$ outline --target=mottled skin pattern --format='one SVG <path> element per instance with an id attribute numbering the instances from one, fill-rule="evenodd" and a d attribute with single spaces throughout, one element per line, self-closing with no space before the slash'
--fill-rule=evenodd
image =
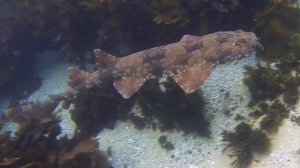
<path id="1" fill-rule="evenodd" d="M 97 48 L 94 52 L 97 60 L 100 73 L 109 72 L 113 78 L 115 87 L 124 98 L 128 98 L 138 90 L 147 79 L 164 77 L 169 76 L 173 77 L 186 93 L 190 93 L 196 90 L 206 78 L 217 64 L 229 62 L 243 57 L 250 53 L 258 44 L 257 38 L 254 33 L 238 30 L 236 31 L 218 32 L 204 36 L 196 36 L 186 35 L 178 42 L 145 50 L 140 52 L 134 53 L 124 57 L 118 58 L 108 54 Z"/>
<path id="2" fill-rule="evenodd" d="M 69 75 L 70 79 L 69 84 L 70 88 L 59 95 L 50 98 L 42 103 L 39 103 L 16 108 L 19 111 L 37 109 L 48 106 L 52 103 L 63 100 L 77 93 L 82 88 L 88 88 L 99 84 L 105 81 L 113 81 L 113 85 L 123 98 L 129 98 L 140 88 L 147 79 L 165 77 L 173 77 L 175 80 L 186 93 L 194 92 L 203 82 L 215 67 L 219 64 L 234 61 L 246 56 L 254 50 L 259 45 L 257 38 L 254 33 L 238 30 L 236 31 L 228 31 L 218 32 L 202 36 L 198 36 L 184 35 L 180 41 L 178 42 L 141 51 L 121 58 L 116 57 L 99 49 L 94 50 L 98 70 L 92 73 L 86 72 L 74 67 L 69 68 Z M 11 107 L 10 112 L 15 111 Z"/>

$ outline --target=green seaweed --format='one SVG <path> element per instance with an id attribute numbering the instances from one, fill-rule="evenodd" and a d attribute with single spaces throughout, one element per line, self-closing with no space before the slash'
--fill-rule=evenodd
<path id="1" fill-rule="evenodd" d="M 257 119 L 262 119 L 259 121 L 260 127 L 260 129 L 264 130 L 270 133 L 273 133 L 278 131 L 280 125 L 282 124 L 283 120 L 289 117 L 289 114 L 290 108 L 289 108 L 278 100 L 277 99 L 272 102 L 263 102 L 265 101 L 260 102 L 255 106 L 254 111 L 251 115 Z"/>
<path id="2" fill-rule="evenodd" d="M 300 65 L 299 62 L 299 58 L 297 58 L 297 56 L 292 52 L 291 54 L 284 57 L 278 60 L 278 63 L 275 65 L 280 71 L 281 72 L 284 74 L 288 74 L 292 72 L 292 71 L 299 72 L 300 72 L 299 65 Z"/>
<path id="3" fill-rule="evenodd" d="M 289 115 L 289 109 L 287 108 L 281 103 L 277 100 L 271 104 L 264 108 L 260 108 L 261 112 L 265 114 L 260 122 L 260 128 L 263 130 L 265 130 L 271 133 L 276 132 L 277 132 L 279 127 L 282 123 L 282 121 L 288 117 Z"/>
<path id="4" fill-rule="evenodd" d="M 297 103 L 298 103 L 299 97 L 299 91 L 298 87 L 300 83 L 300 78 L 298 77 L 292 77 L 292 79 L 288 81 L 288 82 L 285 87 L 285 90 L 283 94 L 283 99 L 284 103 L 285 103 L 290 107 L 294 108 Z"/>
<path id="5" fill-rule="evenodd" d="M 244 83 L 249 89 L 252 99 L 250 103 L 250 106 L 255 104 L 261 101 L 269 100 L 273 100 L 277 98 L 281 94 L 283 94 L 283 99 L 286 104 L 292 107 L 297 103 L 299 98 L 299 94 L 298 87 L 300 83 L 300 78 L 296 75 L 292 75 L 292 71 L 299 68 L 299 64 L 297 60 L 295 60 L 293 56 L 289 56 L 283 60 L 280 60 L 278 64 L 276 64 L 276 68 L 272 68 L 269 66 L 264 67 L 262 66 L 255 67 L 245 66 L 245 72 Z"/>
<path id="6" fill-rule="evenodd" d="M 251 94 L 252 100 L 254 102 L 258 102 L 263 100 L 272 99 L 276 98 L 282 91 L 283 89 L 281 85 L 283 80 L 281 75 L 279 71 L 270 67 L 268 67 L 258 66 L 257 68 L 248 66 L 245 66 L 245 70 L 244 84 L 248 87 Z"/>
<path id="7" fill-rule="evenodd" d="M 300 33 L 295 33 L 291 35 L 290 42 L 289 44 L 293 54 L 298 58 L 300 57 Z"/>
<path id="8" fill-rule="evenodd" d="M 248 167 L 251 163 L 253 159 L 253 155 L 256 153 L 265 153 L 269 151 L 270 147 L 270 141 L 267 136 L 263 131 L 256 129 L 253 130 L 250 125 L 243 122 L 242 122 L 235 128 L 235 132 L 224 131 L 223 134 L 223 141 L 227 143 L 225 149 L 224 147 L 224 151 L 228 149 L 229 147 L 231 154 L 228 156 L 235 157 L 235 159 L 232 163 L 233 166 L 237 168 L 243 168 Z"/>
<path id="9" fill-rule="evenodd" d="M 261 56 L 266 59 L 275 58 L 280 58 L 285 55 L 289 52 L 289 39 L 292 34 L 299 32 L 299 23 L 294 21 L 300 16 L 300 12 L 299 8 L 295 7 L 297 2 L 296 0 L 283 1 L 279 0 L 280 1 L 274 0 L 265 0 L 265 5 L 261 10 L 257 11 L 255 18 L 256 22 L 253 26 L 253 28 L 258 35 L 263 38 L 261 40 L 265 47 L 264 54 Z"/>

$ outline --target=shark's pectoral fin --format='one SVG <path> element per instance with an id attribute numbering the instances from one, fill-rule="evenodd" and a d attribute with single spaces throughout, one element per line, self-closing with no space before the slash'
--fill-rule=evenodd
<path id="1" fill-rule="evenodd" d="M 113 84 L 115 88 L 122 96 L 122 97 L 126 99 L 131 97 L 134 93 L 138 91 L 138 89 L 142 86 L 145 81 L 146 80 L 138 78 L 132 77 L 125 77 L 127 78 L 118 79 L 120 80 L 115 80 Z"/>
<path id="2" fill-rule="evenodd" d="M 195 65 L 189 68 L 185 71 L 181 73 L 174 76 L 175 81 L 176 81 L 183 90 L 187 93 L 191 93 L 195 91 L 204 81 L 209 75 L 211 72 L 214 66 L 210 64 L 206 63 L 205 64 L 197 65 Z"/>

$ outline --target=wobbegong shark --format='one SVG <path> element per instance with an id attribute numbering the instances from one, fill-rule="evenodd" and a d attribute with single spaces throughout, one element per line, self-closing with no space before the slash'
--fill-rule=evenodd
<path id="1" fill-rule="evenodd" d="M 96 49 L 93 51 L 95 59 L 97 70 L 93 72 L 87 72 L 75 67 L 69 68 L 69 89 L 59 95 L 51 97 L 46 101 L 31 105 L 27 105 L 27 109 L 31 109 L 45 106 L 56 101 L 62 100 L 67 97 L 74 95 L 83 88 L 89 88 L 100 84 L 106 81 L 111 81 L 114 87 L 118 92 L 125 99 L 132 97 L 148 79 L 167 77 L 173 78 L 180 87 L 187 93 L 191 93 L 198 89 L 213 70 L 217 66 L 224 63 L 229 63 L 240 59 L 248 55 L 257 48 L 260 44 L 255 34 L 251 32 L 247 32 L 240 30 L 234 31 L 222 31 L 202 36 L 184 35 L 179 42 L 169 44 L 148 49 L 128 55 L 124 57 L 116 57 L 100 49 Z"/>
<path id="2" fill-rule="evenodd" d="M 229 31 L 218 32 L 202 36 L 184 35 L 179 42 L 157 47 L 134 53 L 124 57 L 119 58 L 99 49 L 95 49 L 94 53 L 98 70 L 92 73 L 85 72 L 76 68 L 70 68 L 70 83 L 71 88 L 75 88 L 80 85 L 88 88 L 92 86 L 97 85 L 105 78 L 110 78 L 113 82 L 115 88 L 125 99 L 129 98 L 135 93 L 136 93 L 146 80 L 154 78 L 168 77 L 172 77 L 181 88 L 187 93 L 192 93 L 198 88 L 209 75 L 216 66 L 222 63 L 226 63 L 243 58 L 245 56 L 251 52 L 255 47 L 259 45 L 258 40 L 255 34 L 250 32 L 245 32 L 241 30 Z"/>

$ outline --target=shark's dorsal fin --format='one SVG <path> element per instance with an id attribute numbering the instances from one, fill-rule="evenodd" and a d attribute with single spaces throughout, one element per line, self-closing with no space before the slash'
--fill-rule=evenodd
<path id="1" fill-rule="evenodd" d="M 122 96 L 122 97 L 126 99 L 130 97 L 136 92 L 138 91 L 140 87 L 144 84 L 145 80 L 140 78 L 132 77 L 123 77 L 122 79 L 116 80 L 115 80 L 113 84 L 115 88 Z"/>
<path id="2" fill-rule="evenodd" d="M 182 37 L 180 41 L 181 42 L 188 43 L 192 43 L 199 40 L 201 37 L 199 36 L 189 35 L 186 35 L 182 36 Z"/>
<path id="3" fill-rule="evenodd" d="M 97 68 L 100 70 L 106 69 L 108 67 L 114 64 L 115 64 L 115 63 L 119 58 L 116 57 L 100 49 L 95 49 L 93 52 L 95 56 L 95 60 Z"/>
<path id="4" fill-rule="evenodd" d="M 69 80 L 68 85 L 72 88 L 76 87 L 77 86 L 81 83 L 86 80 L 89 74 L 88 72 L 83 71 L 76 67 L 70 67 L 69 69 L 68 67 L 69 73 Z"/>
<path id="5" fill-rule="evenodd" d="M 185 71 L 174 76 L 174 78 L 176 82 L 186 93 L 191 93 L 195 91 L 203 82 L 209 75 L 211 72 L 214 66 L 210 64 L 206 63 L 204 63 L 200 65 L 195 65 L 190 67 Z"/>

